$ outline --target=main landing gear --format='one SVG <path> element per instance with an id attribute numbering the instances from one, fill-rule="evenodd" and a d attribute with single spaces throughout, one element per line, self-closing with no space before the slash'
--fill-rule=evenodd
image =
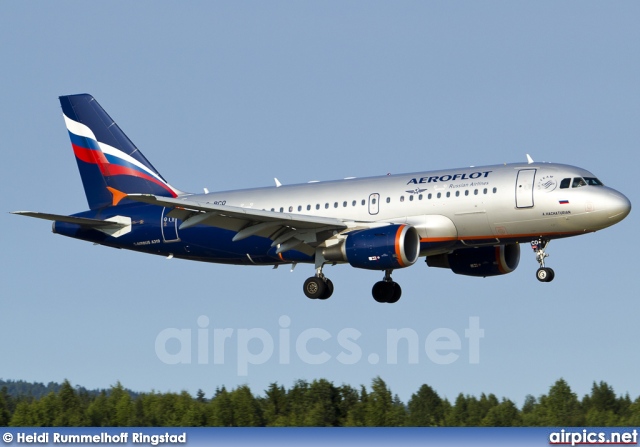
<path id="1" fill-rule="evenodd" d="M 373 298 L 380 303 L 396 303 L 400 299 L 402 291 L 400 285 L 392 280 L 391 276 L 392 270 L 385 270 L 385 276 L 383 280 L 374 284 L 372 291 Z"/>
<path id="2" fill-rule="evenodd" d="M 320 299 L 324 300 L 329 298 L 332 295 L 334 288 L 332 281 L 324 276 L 322 272 L 322 265 L 316 269 L 316 275 L 307 279 L 304 283 L 303 290 L 306 296 L 311 299 Z"/>
<path id="3" fill-rule="evenodd" d="M 550 255 L 544 251 L 550 240 L 539 239 L 541 240 L 535 240 L 531 242 L 531 246 L 535 253 L 536 259 L 540 266 L 536 272 L 536 276 L 539 281 L 544 282 L 550 282 L 555 278 L 555 274 L 552 268 L 545 267 L 544 259 Z"/>
<path id="4" fill-rule="evenodd" d="M 304 283 L 303 290 L 306 296 L 311 299 L 319 299 L 323 300 L 327 299 L 332 295 L 334 288 L 332 281 L 322 274 L 322 265 L 316 269 L 316 275 L 307 279 Z M 380 303 L 396 303 L 400 298 L 402 291 L 400 285 L 392 280 L 391 276 L 392 270 L 385 270 L 385 276 L 383 280 L 374 284 L 372 291 L 373 298 Z"/>

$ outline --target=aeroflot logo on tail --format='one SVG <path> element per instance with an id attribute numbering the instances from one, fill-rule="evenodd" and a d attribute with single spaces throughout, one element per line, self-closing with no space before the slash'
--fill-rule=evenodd
<path id="1" fill-rule="evenodd" d="M 440 176 L 433 176 L 417 178 L 413 178 L 408 181 L 406 185 L 413 184 L 419 184 L 440 182 L 444 182 L 458 180 L 466 180 L 471 179 L 486 178 L 493 171 L 485 171 L 483 172 L 474 172 L 470 174 L 466 173 L 450 175 L 449 174 Z"/>

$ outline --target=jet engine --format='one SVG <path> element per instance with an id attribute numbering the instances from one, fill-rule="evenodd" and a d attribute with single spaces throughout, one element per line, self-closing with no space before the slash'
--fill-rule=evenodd
<path id="1" fill-rule="evenodd" d="M 386 226 L 352 231 L 346 234 L 346 238 L 339 243 L 328 247 L 323 250 L 323 255 L 326 260 L 337 262 L 348 262 L 352 267 L 374 270 L 381 270 L 403 268 L 413 265 L 418 260 L 420 249 L 420 236 L 414 226 L 393 224 Z"/>
<path id="2" fill-rule="evenodd" d="M 450 268 L 454 273 L 463 275 L 480 277 L 495 276 L 509 273 L 515 270 L 519 264 L 520 254 L 520 248 L 519 244 L 508 244 L 496 246 L 460 249 L 448 254 L 443 254 L 427 257 L 426 262 L 429 267 Z"/>

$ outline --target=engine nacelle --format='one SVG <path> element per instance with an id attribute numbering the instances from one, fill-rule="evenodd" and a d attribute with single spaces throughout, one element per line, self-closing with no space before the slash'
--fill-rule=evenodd
<path id="1" fill-rule="evenodd" d="M 482 247 L 457 250 L 452 253 L 427 257 L 427 266 L 432 267 L 448 268 L 457 274 L 472 276 L 483 277 L 500 275 L 509 273 L 515 270 L 519 264 L 520 254 L 520 248 L 519 244 L 509 244 L 492 247 Z"/>
<path id="2" fill-rule="evenodd" d="M 380 270 L 404 268 L 414 264 L 418 260 L 420 249 L 420 237 L 416 229 L 409 225 L 395 225 L 353 231 L 347 234 L 345 240 L 338 244 L 323 249 L 323 255 L 327 261 L 348 262 L 352 267 L 375 270 Z"/>

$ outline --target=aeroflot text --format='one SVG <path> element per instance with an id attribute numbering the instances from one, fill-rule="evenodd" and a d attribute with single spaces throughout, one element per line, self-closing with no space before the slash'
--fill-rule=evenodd
<path id="1" fill-rule="evenodd" d="M 197 320 L 198 330 L 167 328 L 158 333 L 155 340 L 155 353 L 160 361 L 169 365 L 196 363 L 202 365 L 209 365 L 209 353 L 213 353 L 213 365 L 223 365 L 229 360 L 236 362 L 238 376 L 248 376 L 250 365 L 261 365 L 271 361 L 275 354 L 280 365 L 290 364 L 292 353 L 297 354 L 298 361 L 311 365 L 321 365 L 334 360 L 343 365 L 353 365 L 363 360 L 373 365 L 384 361 L 384 357 L 375 352 L 365 355 L 358 341 L 363 334 L 355 328 L 344 328 L 334 336 L 328 330 L 321 328 L 310 328 L 292 333 L 290 317 L 283 315 L 278 319 L 279 327 L 276 331 L 278 335 L 274 336 L 264 328 L 209 328 L 209 318 L 202 314 Z M 386 332 L 386 360 L 386 364 L 397 364 L 404 361 L 408 364 L 417 364 L 424 353 L 430 362 L 441 365 L 454 363 L 460 358 L 463 347 L 462 338 L 455 330 L 448 328 L 437 328 L 428 333 L 421 344 L 419 332 L 410 328 L 386 329 Z M 464 331 L 464 338 L 468 339 L 468 362 L 473 365 L 480 362 L 480 339 L 484 338 L 484 329 L 480 328 L 479 317 L 469 317 L 468 326 Z"/>
<path id="2" fill-rule="evenodd" d="M 450 174 L 439 176 L 433 176 L 417 178 L 413 178 L 408 181 L 406 185 L 413 184 L 420 184 L 440 182 L 445 182 L 459 180 L 466 180 L 471 179 L 486 178 L 493 171 L 485 171 L 483 172 L 475 172 L 470 174 L 466 173 L 450 175 Z"/>

